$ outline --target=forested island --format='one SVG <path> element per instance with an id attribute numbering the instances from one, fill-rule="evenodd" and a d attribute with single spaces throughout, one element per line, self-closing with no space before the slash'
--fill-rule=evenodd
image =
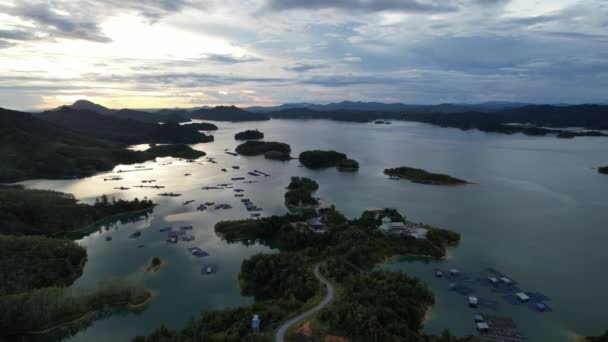
<path id="1" fill-rule="evenodd" d="M 260 254 L 243 261 L 239 277 L 241 293 L 255 297 L 255 302 L 248 306 L 206 312 L 181 331 L 162 327 L 147 336 L 139 336 L 133 341 L 146 342 L 187 340 L 192 336 L 205 340 L 239 341 L 271 339 L 277 326 L 288 318 L 305 309 L 314 305 L 323 292 L 312 272 L 313 265 L 321 264 L 322 273 L 339 289 L 337 298 L 312 320 L 316 332 L 341 336 L 360 341 L 475 341 L 472 337 L 456 338 L 446 331 L 440 336 L 425 335 L 419 331 L 426 311 L 434 302 L 433 294 L 418 280 L 399 273 L 372 270 L 376 264 L 393 255 L 414 255 L 438 258 L 444 257 L 447 245 L 457 243 L 460 236 L 456 233 L 429 227 L 434 233 L 432 239 L 418 239 L 408 236 L 386 236 L 377 229 L 384 216 L 405 220 L 396 210 L 365 211 L 358 219 L 349 220 L 332 206 L 313 212 L 217 223 L 214 230 L 227 241 L 248 243 L 252 240 L 274 244 L 281 252 L 274 254 Z M 325 233 L 315 232 L 308 228 L 306 222 L 318 214 L 327 229 Z M 262 322 L 260 335 L 254 337 L 249 322 L 254 314 L 260 315 Z M 312 183 L 298 179 L 299 186 L 306 183 L 308 188 L 314 187 Z"/>
<path id="2" fill-rule="evenodd" d="M 240 132 L 235 134 L 235 140 L 255 140 L 262 139 L 264 138 L 264 134 L 258 130 L 254 130 L 248 130 Z"/>
<path id="3" fill-rule="evenodd" d="M 453 177 L 448 175 L 436 173 L 432 173 L 422 169 L 412 168 L 413 167 L 402 166 L 402 167 L 386 169 L 384 170 L 384 174 L 409 180 L 416 183 L 428 184 L 437 185 L 456 185 L 467 184 L 468 182 L 464 180 Z"/>
<path id="4" fill-rule="evenodd" d="M 359 167 L 359 163 L 353 159 L 348 159 L 346 154 L 330 150 L 325 151 L 323 150 L 313 150 L 311 151 L 305 151 L 299 154 L 300 163 L 305 166 L 312 169 L 317 169 L 333 167 L 337 167 L 341 171 L 356 171 Z"/>
<path id="5" fill-rule="evenodd" d="M 11 182 L 34 178 L 59 178 L 88 176 L 98 172 L 112 170 L 116 165 L 139 163 L 156 158 L 155 150 L 139 152 L 126 149 L 130 142 L 165 142 L 173 140 L 188 142 L 199 142 L 210 141 L 214 137 L 203 135 L 197 131 L 175 124 L 155 125 L 137 122 L 135 127 L 130 127 L 126 121 L 93 113 L 88 114 L 101 117 L 100 121 L 94 120 L 81 131 L 77 120 L 66 126 L 24 113 L 0 109 L 0 157 L 3 161 L 0 167 L 0 182 Z M 137 124 L 152 127 L 151 131 L 139 132 Z M 188 151 L 191 147 L 183 145 L 178 148 L 179 154 Z M 163 133 L 154 140 L 156 130 Z M 88 120 L 86 115 L 80 120 Z M 167 147 L 159 150 L 166 151 Z M 58 115 L 62 113 L 53 112 Z"/>
<path id="6" fill-rule="evenodd" d="M 197 159 L 206 155 L 205 152 L 193 149 L 190 146 L 182 144 L 175 145 L 153 145 L 143 153 L 150 154 L 150 159 L 158 157 L 170 157 L 188 159 Z"/>
<path id="7" fill-rule="evenodd" d="M 318 205 L 318 200 L 312 197 L 312 195 L 319 187 L 317 182 L 311 179 L 303 177 L 292 177 L 290 183 L 287 188 L 288 191 L 285 194 L 285 202 L 288 207 L 297 208 L 309 208 Z"/>
<path id="8" fill-rule="evenodd" d="M 202 131 L 213 131 L 218 130 L 218 128 L 215 124 L 211 123 L 204 122 L 202 123 L 192 123 L 184 125 L 186 127 Z"/>
<path id="9" fill-rule="evenodd" d="M 600 167 L 598 168 L 598 172 L 604 174 L 608 174 L 608 166 L 603 166 L 605 167 Z"/>
<path id="10" fill-rule="evenodd" d="M 52 237 L 85 228 L 101 220 L 124 214 L 138 212 L 142 214 L 153 208 L 153 203 L 147 199 L 131 201 L 108 199 L 105 195 L 98 199 L 94 205 L 80 204 L 72 195 L 53 191 L 24 189 L 17 186 L 0 186 L 0 337 L 20 336 L 58 326 L 82 317 L 107 305 L 139 305 L 144 303 L 152 294 L 140 286 L 125 280 L 115 280 L 96 287 L 76 290 L 66 288 L 80 276 L 87 259 L 86 250 L 71 240 Z"/>
<path id="11" fill-rule="evenodd" d="M 254 156 L 263 155 L 270 151 L 274 151 L 279 152 L 284 154 L 288 154 L 291 152 L 291 148 L 289 144 L 277 142 L 257 141 L 246 141 L 236 147 L 235 151 L 241 155 L 250 156 Z"/>
<path id="12" fill-rule="evenodd" d="M 283 152 L 274 150 L 266 152 L 264 154 L 265 159 L 274 160 L 287 161 L 292 159 L 290 153 Z"/>

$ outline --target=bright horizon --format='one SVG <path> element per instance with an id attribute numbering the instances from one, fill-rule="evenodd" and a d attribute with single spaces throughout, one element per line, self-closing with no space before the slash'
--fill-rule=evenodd
<path id="1" fill-rule="evenodd" d="M 360 0 L 347 3 L 340 0 L 302 2 L 289 0 L 215 1 L 167 0 L 142 4 L 138 1 L 27 1 L 0 0 L 0 107 L 20 110 L 47 109 L 85 99 L 112 108 L 161 108 L 233 105 L 241 107 L 268 106 L 299 102 L 322 103 L 349 101 L 419 104 L 474 103 L 497 101 L 536 103 L 606 103 L 608 84 L 608 36 L 605 31 L 608 5 L 599 0 L 528 1 L 524 0 L 384 1 Z"/>

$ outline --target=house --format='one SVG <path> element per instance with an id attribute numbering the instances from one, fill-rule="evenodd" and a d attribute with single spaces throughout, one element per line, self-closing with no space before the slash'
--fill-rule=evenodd
<path id="1" fill-rule="evenodd" d="M 377 228 L 385 234 L 394 235 L 406 235 L 421 239 L 425 238 L 428 230 L 420 225 L 408 222 L 407 223 L 400 221 L 392 221 L 388 216 L 382 217 L 382 224 Z"/>
<path id="2" fill-rule="evenodd" d="M 382 224 L 378 227 L 380 231 L 381 231 L 386 234 L 408 234 L 409 232 L 406 228 L 405 224 L 402 222 L 394 222 L 387 216 L 385 216 L 382 220 Z"/>
<path id="3" fill-rule="evenodd" d="M 322 217 L 321 216 L 317 216 L 312 218 L 307 221 L 308 228 L 312 231 L 321 233 L 327 231 L 327 227 L 326 226 L 322 221 Z"/>

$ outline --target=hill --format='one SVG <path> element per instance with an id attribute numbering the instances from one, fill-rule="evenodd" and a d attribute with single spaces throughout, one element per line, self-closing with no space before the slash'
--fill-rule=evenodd
<path id="1" fill-rule="evenodd" d="M 269 120 L 268 116 L 264 114 L 250 112 L 234 106 L 218 106 L 210 109 L 200 109 L 190 112 L 190 118 L 197 119 L 219 121 L 231 121 L 235 122 L 244 121 L 260 121 Z"/>
<path id="2" fill-rule="evenodd" d="M 89 136 L 115 141 L 127 144 L 150 143 L 185 143 L 189 144 L 213 141 L 213 137 L 206 135 L 187 125 L 182 126 L 176 123 L 168 123 L 161 125 L 154 123 L 149 123 L 128 119 L 119 119 L 113 116 L 105 115 L 85 110 L 78 110 L 67 107 L 57 110 L 44 112 L 39 114 L 38 117 L 47 121 L 85 133 Z"/>
<path id="3" fill-rule="evenodd" d="M 35 117 L 28 113 L 13 111 L 0 108 L 0 158 L 2 162 L 0 166 L 0 182 L 9 182 L 35 178 L 54 178 L 79 177 L 91 175 L 97 172 L 111 170 L 116 164 L 129 164 L 142 162 L 156 157 L 155 153 L 131 151 L 125 148 L 125 142 L 119 141 L 113 141 L 97 138 L 105 133 L 96 132 L 95 125 L 91 125 L 86 133 Z M 161 128 L 163 134 L 177 134 L 168 130 L 174 125 Z M 101 129 L 109 134 L 112 126 L 108 124 Z M 184 149 L 191 149 L 187 146 L 183 147 L 180 153 L 184 153 Z M 136 122 L 137 124 L 151 126 L 153 125 Z M 117 119 L 106 117 L 111 120 L 124 121 Z M 139 139 L 137 134 L 132 134 Z"/>
<path id="4" fill-rule="evenodd" d="M 150 123 L 167 122 L 186 122 L 190 121 L 185 110 L 175 109 L 166 109 L 160 110 L 154 113 L 139 110 L 127 109 L 122 109 L 118 110 L 108 108 L 90 101 L 81 99 L 74 102 L 73 104 L 61 106 L 50 111 L 61 111 L 67 109 L 92 112 L 103 115 L 113 116 L 122 119 L 128 119 Z"/>

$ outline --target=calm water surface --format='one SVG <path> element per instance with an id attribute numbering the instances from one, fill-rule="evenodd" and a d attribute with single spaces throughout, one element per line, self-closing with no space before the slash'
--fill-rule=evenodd
<path id="1" fill-rule="evenodd" d="M 456 267 L 473 275 L 491 266 L 519 281 L 525 290 L 540 291 L 552 298 L 553 312 L 540 314 L 520 306 L 513 306 L 501 300 L 499 314 L 513 317 L 521 330 L 532 341 L 571 341 L 575 334 L 598 334 L 608 328 L 605 313 L 608 254 L 604 248 L 608 235 L 608 208 L 605 197 L 608 192 L 608 176 L 598 174 L 592 167 L 608 164 L 608 140 L 599 138 L 558 139 L 550 137 L 512 136 L 434 127 L 417 123 L 395 122 L 391 125 L 344 123 L 323 120 L 311 121 L 272 120 L 258 123 L 217 123 L 216 142 L 193 146 L 216 158 L 219 163 L 188 163 L 167 158 L 143 164 L 154 170 L 119 174 L 123 181 L 103 182 L 111 173 L 75 180 L 38 180 L 25 182 L 25 186 L 69 192 L 88 203 L 103 193 L 121 198 L 149 197 L 159 204 L 145 221 L 101 229 L 77 241 L 87 248 L 89 257 L 83 275 L 73 286 L 92 285 L 108 278 L 125 276 L 139 279 L 156 294 L 144 312 L 136 314 L 122 314 L 99 320 L 65 340 L 74 341 L 126 340 L 138 334 L 147 334 L 162 324 L 175 328 L 183 327 L 202 311 L 251 303 L 252 299 L 239 295 L 237 276 L 242 260 L 256 253 L 274 251 L 262 245 L 228 244 L 215 236 L 212 225 L 219 220 L 249 217 L 232 190 L 200 190 L 203 186 L 231 182 L 228 178 L 242 175 L 260 182 L 251 184 L 236 184 L 268 215 L 284 213 L 283 194 L 291 176 L 306 176 L 319 181 L 322 204 L 334 204 L 349 217 L 358 216 L 364 208 L 395 207 L 410 219 L 459 231 L 463 237 L 460 246 L 450 249 L 447 261 L 429 263 L 399 259 L 387 263 L 384 267 L 421 278 L 436 293 L 436 304 L 424 329 L 432 333 L 447 327 L 458 334 L 474 333 L 472 310 L 467 307 L 465 297 L 447 291 L 447 282 L 433 277 L 434 267 Z M 362 167 L 358 173 L 340 173 L 333 169 L 314 171 L 299 167 L 297 161 L 285 162 L 267 161 L 262 157 L 234 157 L 224 153 L 224 149 L 237 147 L 233 137 L 236 132 L 256 127 L 266 134 L 265 140 L 291 143 L 294 156 L 307 149 L 336 149 L 359 161 Z M 459 187 L 440 187 L 390 180 L 382 175 L 383 168 L 406 165 L 450 174 L 479 184 Z M 194 226 L 195 242 L 167 245 L 158 229 L 168 225 L 190 225 Z M 235 209 L 198 212 L 195 208 L 201 202 L 231 203 Z M 158 256 L 166 263 L 157 274 L 144 274 L 143 269 L 153 256 Z M 132 188 L 144 179 L 155 179 L 166 188 L 161 190 Z M 194 259 L 185 248 L 189 246 L 199 246 L 211 254 L 206 260 Z M 216 264 L 218 272 L 212 275 L 201 275 L 202 264 Z M 249 176 L 245 173 L 255 169 L 270 173 L 270 178 Z M 156 196 L 163 191 L 182 193 L 177 199 Z M 140 240 L 131 240 L 126 237 L 137 230 L 143 231 Z M 118 186 L 132 187 L 126 191 L 113 190 Z M 187 206 L 180 205 L 190 199 L 197 201 Z M 133 165 L 114 169 L 132 170 Z M 232 170 L 231 165 L 239 165 L 241 170 Z M 114 240 L 104 241 L 109 234 Z"/>

